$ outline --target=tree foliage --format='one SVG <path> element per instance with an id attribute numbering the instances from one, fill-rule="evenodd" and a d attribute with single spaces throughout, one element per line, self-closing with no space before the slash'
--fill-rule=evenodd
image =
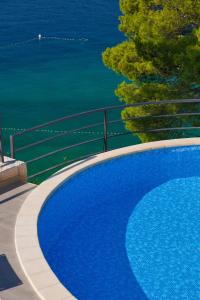
<path id="1" fill-rule="evenodd" d="M 146 101 L 159 101 L 166 99 L 200 98 L 200 0 L 120 0 L 120 6 L 121 12 L 119 29 L 125 34 L 126 40 L 112 48 L 107 48 L 103 54 L 103 60 L 106 66 L 127 79 L 120 84 L 116 90 L 116 95 L 127 104 Z M 198 119 L 176 118 L 160 118 L 154 119 L 148 118 L 149 115 L 172 114 L 181 112 L 189 109 L 193 110 L 197 109 L 197 104 L 171 105 L 155 105 L 124 109 L 122 113 L 122 119 L 127 119 L 142 116 L 147 117 L 141 120 L 132 120 L 126 121 L 126 127 L 132 131 L 142 131 L 158 127 L 183 126 L 189 122 L 198 123 Z M 138 136 L 143 141 L 148 141 L 169 137 L 166 132 L 156 133 L 148 133 L 139 133 Z M 184 133 L 179 131 L 175 135 L 180 135 Z"/>

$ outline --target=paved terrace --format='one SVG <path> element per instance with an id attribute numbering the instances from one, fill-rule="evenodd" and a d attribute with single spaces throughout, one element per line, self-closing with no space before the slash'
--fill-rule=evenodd
<path id="1" fill-rule="evenodd" d="M 16 218 L 19 210 L 25 199 L 30 192 L 34 189 L 35 185 L 27 183 L 29 184 L 18 185 L 14 185 L 7 190 L 2 188 L 0 190 L 0 300 L 39 300 L 39 299 L 29 283 L 28 282 L 20 266 L 16 253 L 14 241 L 14 230 Z"/>

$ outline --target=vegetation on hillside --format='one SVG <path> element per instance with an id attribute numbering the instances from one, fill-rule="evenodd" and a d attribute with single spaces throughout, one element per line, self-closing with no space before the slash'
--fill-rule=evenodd
<path id="1" fill-rule="evenodd" d="M 120 6 L 121 12 L 119 29 L 124 33 L 126 40 L 112 48 L 107 48 L 103 54 L 103 60 L 106 66 L 127 79 L 116 88 L 116 95 L 126 104 L 130 104 L 147 101 L 161 101 L 165 99 L 200 98 L 200 0 L 120 0 Z M 168 119 L 165 118 L 153 119 L 148 118 L 149 115 L 174 114 L 189 110 L 192 111 L 197 109 L 197 104 L 191 105 L 185 104 L 177 105 L 171 104 L 169 105 L 155 105 L 132 108 L 125 108 L 122 113 L 122 118 L 125 120 L 141 116 L 146 116 L 146 118 L 139 120 L 130 120 L 126 121 L 126 128 L 132 131 L 143 131 L 147 129 L 170 127 L 179 127 L 184 126 L 189 123 L 194 124 L 200 123 L 196 117 L 190 118 L 182 117 L 176 118 L 172 117 Z M 141 141 L 150 141 L 165 138 L 169 138 L 170 133 L 166 132 L 154 133 L 137 133 Z M 176 131 L 176 137 L 181 136 L 184 132 Z"/>

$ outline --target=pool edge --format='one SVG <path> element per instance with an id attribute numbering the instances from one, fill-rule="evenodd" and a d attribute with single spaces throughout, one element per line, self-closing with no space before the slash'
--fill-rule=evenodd
<path id="1" fill-rule="evenodd" d="M 69 300 L 76 299 L 60 282 L 55 275 L 46 261 L 39 244 L 37 228 L 38 217 L 43 206 L 48 199 L 51 193 L 72 176 L 81 171 L 90 167 L 111 159 L 130 154 L 153 150 L 155 149 L 196 145 L 200 145 L 200 138 L 186 138 L 188 139 L 169 140 L 147 143 L 125 147 L 96 155 L 91 157 L 90 159 L 82 160 L 64 168 L 55 174 L 40 185 L 27 197 L 18 214 L 15 226 L 15 243 L 17 255 L 23 270 L 30 283 L 40 299 L 47 300 Z"/>

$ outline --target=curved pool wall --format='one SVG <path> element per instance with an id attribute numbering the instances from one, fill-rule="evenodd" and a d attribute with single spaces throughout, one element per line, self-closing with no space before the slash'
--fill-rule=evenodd
<path id="1" fill-rule="evenodd" d="M 38 229 L 40 244 L 44 254 L 53 271 L 64 285 L 80 300 L 105 299 L 124 299 L 128 300 L 137 299 L 147 299 L 131 271 L 125 248 L 125 241 L 127 222 L 136 205 L 148 192 L 166 182 L 175 178 L 182 178 L 194 176 L 200 176 L 200 170 L 196 167 L 200 161 L 200 147 L 177 148 L 156 150 L 124 156 L 86 170 L 72 178 L 61 186 L 50 198 L 41 213 L 38 224 Z M 167 293 L 166 300 L 175 299 L 173 294 L 171 299 Z"/>
<path id="2" fill-rule="evenodd" d="M 200 176 L 200 171 L 198 167 L 200 160 L 200 146 L 186 146 L 200 144 L 200 139 L 184 139 L 151 143 L 119 149 L 98 156 L 63 170 L 36 189 L 31 195 L 22 208 L 16 224 L 16 244 L 19 258 L 23 267 L 33 286 L 42 299 L 53 299 L 51 291 L 57 292 L 57 299 L 74 299 L 72 295 L 63 288 L 64 285 L 77 299 L 127 299 L 177 299 L 175 298 L 163 298 L 154 294 L 149 295 L 145 284 L 140 281 L 137 273 L 132 272 L 131 266 L 132 262 L 128 253 L 129 249 L 127 245 L 127 231 L 130 218 L 141 199 L 151 191 L 169 180 Z M 32 254 L 27 258 L 24 249 L 24 244 L 28 243 L 28 238 L 21 246 L 20 239 L 23 225 L 29 222 L 29 239 L 29 244 L 33 245 Z M 30 260 L 34 268 L 34 256 L 38 265 L 42 264 L 43 268 L 41 273 L 47 281 L 45 287 L 38 286 L 36 278 L 37 273 L 30 272 Z M 27 220 L 27 212 L 33 215 L 32 221 Z M 59 292 L 69 298 L 58 298 Z M 37 221 L 38 223 L 38 232 L 42 254 L 37 235 Z M 49 268 L 46 262 L 48 262 L 53 272 Z M 34 247 L 38 255 L 34 254 Z M 58 278 L 63 285 L 59 284 Z"/>

